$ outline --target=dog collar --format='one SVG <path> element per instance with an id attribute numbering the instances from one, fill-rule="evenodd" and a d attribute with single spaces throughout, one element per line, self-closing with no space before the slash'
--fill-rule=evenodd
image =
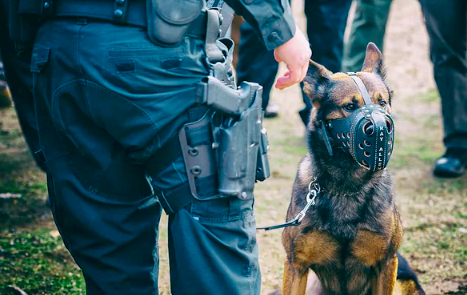
<path id="1" fill-rule="evenodd" d="M 297 226 L 301 224 L 302 221 L 310 207 L 316 204 L 315 201 L 316 197 L 320 194 L 321 190 L 320 185 L 316 181 L 316 177 L 308 184 L 308 193 L 306 197 L 307 202 L 304 208 L 291 220 L 285 223 L 277 225 L 265 227 L 257 227 L 257 230 L 265 230 L 265 231 L 293 226 Z"/>

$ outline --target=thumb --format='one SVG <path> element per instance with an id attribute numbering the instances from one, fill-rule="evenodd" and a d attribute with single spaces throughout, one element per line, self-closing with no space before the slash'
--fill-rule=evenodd
<path id="1" fill-rule="evenodd" d="M 274 50 L 274 56 L 275 60 L 279 63 L 283 61 L 278 55 L 276 50 Z"/>

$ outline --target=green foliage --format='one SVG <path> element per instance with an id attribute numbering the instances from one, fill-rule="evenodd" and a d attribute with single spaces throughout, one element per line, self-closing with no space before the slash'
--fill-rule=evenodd
<path id="1" fill-rule="evenodd" d="M 10 294 L 7 287 L 9 285 L 14 285 L 24 290 L 29 294 L 85 294 L 85 288 L 84 281 L 80 272 L 66 251 L 60 238 L 52 236 L 49 232 L 41 229 L 37 231 L 23 232 L 2 232 L 0 235 L 0 270 L 4 275 L 0 276 L 0 294 Z"/>

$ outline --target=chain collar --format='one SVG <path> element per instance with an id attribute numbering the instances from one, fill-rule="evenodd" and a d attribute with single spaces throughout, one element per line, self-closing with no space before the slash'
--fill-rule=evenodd
<path id="1" fill-rule="evenodd" d="M 265 231 L 281 228 L 292 226 L 296 226 L 300 225 L 307 212 L 311 206 L 315 205 L 315 201 L 316 197 L 320 194 L 321 190 L 321 189 L 320 185 L 316 182 L 316 177 L 309 183 L 308 188 L 308 192 L 306 198 L 306 202 L 307 202 L 304 208 L 291 220 L 285 223 L 277 225 L 266 227 L 259 227 L 256 229 L 267 230 Z"/>

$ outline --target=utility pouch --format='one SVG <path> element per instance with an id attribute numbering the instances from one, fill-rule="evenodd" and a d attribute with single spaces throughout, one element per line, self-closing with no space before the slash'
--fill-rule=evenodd
<path id="1" fill-rule="evenodd" d="M 171 1 L 157 0 L 147 0 L 147 31 L 149 39 L 154 43 L 163 46 L 175 46 L 180 43 L 188 30 L 190 25 L 201 13 L 205 7 L 205 1 L 193 0 L 175 0 Z"/>
<path id="2" fill-rule="evenodd" d="M 244 199 L 252 197 L 256 176 L 258 156 L 261 139 L 262 121 L 263 113 L 261 107 L 261 98 L 262 88 L 256 84 L 252 87 L 256 88 L 255 96 L 249 107 L 238 116 L 227 115 L 221 112 L 216 112 L 213 118 L 213 127 L 214 141 L 218 143 L 217 152 L 217 156 L 219 179 L 219 193 L 229 196 L 235 196 Z"/>

